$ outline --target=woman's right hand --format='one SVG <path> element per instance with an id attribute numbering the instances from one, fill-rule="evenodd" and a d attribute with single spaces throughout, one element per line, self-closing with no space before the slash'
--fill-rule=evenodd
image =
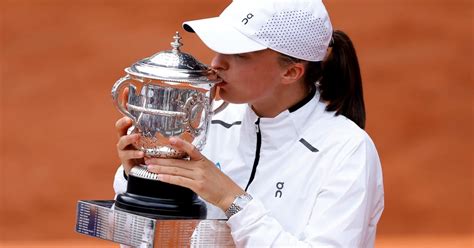
<path id="1" fill-rule="evenodd" d="M 139 140 L 139 134 L 133 134 L 127 135 L 127 131 L 132 125 L 132 120 L 127 117 L 123 117 L 116 122 L 116 128 L 119 138 L 117 145 L 117 151 L 118 155 L 126 174 L 128 175 L 131 169 L 135 166 L 139 164 L 144 164 L 144 152 L 135 149 L 132 144 Z"/>

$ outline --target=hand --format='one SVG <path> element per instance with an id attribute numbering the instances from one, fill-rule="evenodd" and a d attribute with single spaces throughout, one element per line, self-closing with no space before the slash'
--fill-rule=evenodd
<path id="1" fill-rule="evenodd" d="M 148 166 L 149 171 L 159 174 L 158 178 L 164 182 L 188 188 L 192 190 L 205 200 L 210 203 L 220 208 L 224 211 L 227 210 L 237 195 L 242 195 L 245 191 L 242 189 L 226 175 L 222 172 L 210 161 L 206 158 L 191 144 L 179 138 L 171 137 L 170 143 L 174 149 L 186 152 L 191 160 L 173 159 L 145 158 L 145 162 Z"/>
<path id="2" fill-rule="evenodd" d="M 116 128 L 119 138 L 119 142 L 118 140 L 117 147 L 118 157 L 120 158 L 121 162 L 126 174 L 128 175 L 131 169 L 135 166 L 139 164 L 143 164 L 144 152 L 135 149 L 132 144 L 139 140 L 139 134 L 133 134 L 127 135 L 127 130 L 131 127 L 132 123 L 131 119 L 127 117 L 123 117 L 116 122 Z"/>

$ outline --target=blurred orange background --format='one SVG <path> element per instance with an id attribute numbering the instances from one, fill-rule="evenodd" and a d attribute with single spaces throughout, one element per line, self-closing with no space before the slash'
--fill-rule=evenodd
<path id="1" fill-rule="evenodd" d="M 116 247 L 113 243 L 102 241 L 75 233 L 75 207 L 78 199 L 113 199 L 112 177 L 119 162 L 115 152 L 116 136 L 113 123 L 121 117 L 112 104 L 110 90 L 115 81 L 124 75 L 123 69 L 140 59 L 169 48 L 175 31 L 182 31 L 184 50 L 208 65 L 213 55 L 196 37 L 181 30 L 182 21 L 218 15 L 230 1 L 194 0 L 62 0 L 0 0 L 0 60 L 0 138 L 0 246 L 23 247 L 39 246 Z M 384 172 L 386 207 L 378 229 L 377 247 L 473 247 L 473 113 L 473 7 L 471 0 L 332 0 L 325 2 L 335 27 L 348 33 L 355 44 L 361 64 L 368 117 L 367 130 L 377 145 L 381 158 Z"/>

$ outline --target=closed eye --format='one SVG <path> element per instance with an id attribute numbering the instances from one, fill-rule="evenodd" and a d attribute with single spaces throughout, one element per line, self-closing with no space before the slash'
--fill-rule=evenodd
<path id="1" fill-rule="evenodd" d="M 238 54 L 233 54 L 232 56 L 236 58 L 242 59 L 247 58 L 249 57 L 249 53 L 242 53 Z"/>

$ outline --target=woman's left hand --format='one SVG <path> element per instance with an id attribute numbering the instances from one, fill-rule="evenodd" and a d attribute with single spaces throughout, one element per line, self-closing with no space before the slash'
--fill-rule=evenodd
<path id="1" fill-rule="evenodd" d="M 191 144 L 179 138 L 172 137 L 169 142 L 175 149 L 186 152 L 191 160 L 175 159 L 145 158 L 145 162 L 148 166 L 149 171 L 159 174 L 158 179 L 164 182 L 188 188 L 192 190 L 205 200 L 210 203 L 220 208 L 224 211 L 229 207 L 234 200 L 236 196 L 243 194 L 245 191 L 241 188 L 230 178 L 218 169 L 215 164 L 210 161 L 205 157 Z"/>

